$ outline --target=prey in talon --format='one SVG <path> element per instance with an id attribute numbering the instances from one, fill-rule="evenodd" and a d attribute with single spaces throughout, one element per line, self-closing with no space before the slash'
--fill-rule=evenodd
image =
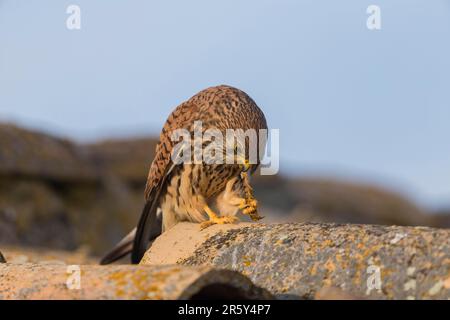
<path id="1" fill-rule="evenodd" d="M 245 92 L 229 86 L 222 85 L 203 90 L 178 106 L 169 116 L 162 130 L 154 159 L 150 167 L 145 192 L 145 205 L 136 229 L 131 232 L 109 253 L 101 260 L 102 264 L 110 263 L 130 253 L 132 263 L 138 263 L 151 243 L 156 237 L 176 224 L 183 221 L 199 223 L 199 230 L 215 224 L 225 224 L 238 222 L 236 215 L 239 211 L 248 216 L 254 221 L 261 219 L 257 210 L 257 201 L 253 195 L 253 190 L 250 184 L 250 176 L 259 166 L 262 152 L 265 147 L 267 135 L 267 124 L 263 112 Z M 244 139 L 234 139 L 230 142 L 228 138 L 230 132 L 244 134 Z M 219 143 L 218 135 L 223 136 L 223 143 Z M 190 140 L 191 144 L 182 143 L 186 140 Z"/>

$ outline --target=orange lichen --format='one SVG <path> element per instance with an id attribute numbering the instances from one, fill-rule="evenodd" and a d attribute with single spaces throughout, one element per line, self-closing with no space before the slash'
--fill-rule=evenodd
<path id="1" fill-rule="evenodd" d="M 317 274 L 317 263 L 314 263 L 310 270 L 310 275 L 313 276 Z"/>
<path id="2" fill-rule="evenodd" d="M 326 269 L 328 273 L 332 273 L 336 270 L 336 266 L 332 260 L 331 258 L 327 260 L 325 264 L 325 269 Z"/>
<path id="3" fill-rule="evenodd" d="M 252 263 L 250 259 L 250 257 L 245 255 L 245 256 L 242 257 L 243 263 L 246 267 L 249 267 Z"/>

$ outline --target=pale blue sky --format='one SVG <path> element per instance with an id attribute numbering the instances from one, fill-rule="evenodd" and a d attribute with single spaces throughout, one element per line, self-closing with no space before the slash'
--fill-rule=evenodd
<path id="1" fill-rule="evenodd" d="M 205 87 L 224 83 L 239 87 L 251 95 L 265 112 L 270 127 L 281 129 L 281 172 L 302 175 L 322 174 L 373 182 L 401 191 L 422 203 L 432 206 L 450 205 L 450 0 L 342 1 L 263 0 L 191 1 L 78 0 L 66 1 L 34 0 L 0 0 L 0 120 L 8 120 L 75 138 L 84 141 L 110 136 L 137 135 L 158 132 L 169 112 L 179 103 Z M 381 6 L 382 30 L 370 32 L 366 27 L 366 9 L 371 3 Z M 66 7 L 74 3 L 81 7 L 81 31 L 66 30 Z"/>

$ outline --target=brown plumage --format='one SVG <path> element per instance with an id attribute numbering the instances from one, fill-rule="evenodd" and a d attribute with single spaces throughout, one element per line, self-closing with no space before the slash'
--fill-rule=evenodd
<path id="1" fill-rule="evenodd" d="M 243 91 L 229 86 L 222 85 L 203 90 L 179 106 L 169 115 L 160 135 L 160 141 L 156 148 L 156 154 L 150 168 L 145 191 L 145 206 L 135 233 L 130 233 L 119 245 L 116 249 L 102 260 L 103 263 L 108 263 L 122 256 L 132 249 L 132 263 L 138 263 L 147 249 L 148 243 L 160 234 L 180 221 L 201 222 L 201 229 L 216 223 L 231 223 L 237 220 L 235 214 L 240 210 L 255 220 L 260 219 L 256 209 L 257 203 L 253 196 L 247 172 L 253 173 L 260 163 L 248 164 L 248 153 L 245 154 L 245 163 L 225 164 L 194 164 L 190 163 L 174 164 L 171 157 L 176 143 L 170 138 L 175 129 L 186 129 L 192 134 L 194 130 L 194 122 L 201 121 L 203 131 L 214 128 L 219 130 L 225 135 L 225 129 L 257 130 L 268 128 L 263 113 L 252 99 Z"/>

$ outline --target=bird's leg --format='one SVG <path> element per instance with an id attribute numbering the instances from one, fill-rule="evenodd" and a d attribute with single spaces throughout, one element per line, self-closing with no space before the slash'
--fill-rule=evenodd
<path id="1" fill-rule="evenodd" d="M 242 199 L 240 205 L 239 204 L 239 209 L 241 209 L 243 213 L 249 215 L 250 217 L 253 221 L 257 221 L 263 218 L 263 217 L 258 214 L 257 209 L 257 201 L 254 197 L 253 193 L 253 189 L 250 184 L 249 179 L 247 172 L 243 172 L 242 171 L 241 176 L 243 182 L 245 198 Z"/>
<path id="2" fill-rule="evenodd" d="M 209 220 L 201 223 L 200 227 L 201 229 L 202 230 L 212 225 L 217 224 L 226 224 L 235 223 L 238 219 L 237 217 L 233 216 L 229 216 L 219 217 L 208 205 L 204 205 L 204 210 L 207 214 L 209 218 Z"/>

